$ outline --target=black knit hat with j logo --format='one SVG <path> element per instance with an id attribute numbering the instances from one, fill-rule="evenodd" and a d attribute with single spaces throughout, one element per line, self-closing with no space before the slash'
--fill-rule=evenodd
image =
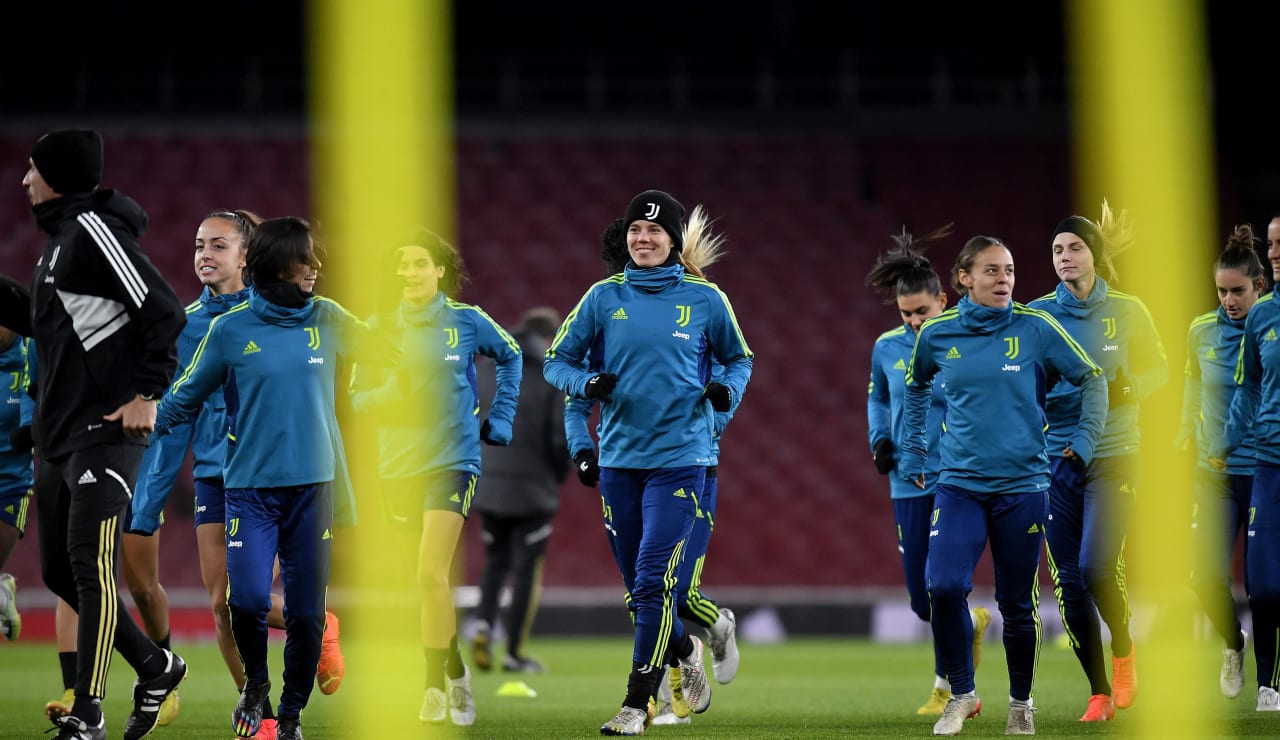
<path id="1" fill-rule="evenodd" d="M 683 228 L 684 208 L 676 199 L 666 192 L 655 190 L 647 190 L 634 197 L 624 213 L 624 228 L 629 228 L 632 223 L 639 219 L 660 224 L 671 238 L 673 250 L 679 252 L 683 247 Z"/>

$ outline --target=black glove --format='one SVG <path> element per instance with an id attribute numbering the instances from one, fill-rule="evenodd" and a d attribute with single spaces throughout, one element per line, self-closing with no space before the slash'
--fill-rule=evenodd
<path id="1" fill-rule="evenodd" d="M 23 425 L 13 430 L 9 435 L 9 439 L 12 450 L 17 453 L 28 453 L 32 451 L 34 443 L 30 425 Z"/>
<path id="2" fill-rule="evenodd" d="M 604 401 L 609 401 L 611 394 L 616 387 L 618 382 L 618 376 L 611 373 L 603 373 L 594 376 L 586 383 L 585 394 L 588 399 Z"/>
<path id="3" fill-rule="evenodd" d="M 1114 379 L 1108 382 L 1108 402 L 1111 407 L 1137 402 L 1132 382 L 1122 369 L 1118 370 Z"/>
<path id="4" fill-rule="evenodd" d="M 596 487 L 600 476 L 597 456 L 592 449 L 584 449 L 575 454 L 573 458 L 578 478 L 583 485 L 589 487 Z"/>
<path id="5" fill-rule="evenodd" d="M 884 438 L 877 442 L 873 448 L 873 461 L 878 472 L 882 475 L 887 475 L 895 468 L 895 462 L 893 454 L 894 450 L 894 444 L 890 439 Z"/>
<path id="6" fill-rule="evenodd" d="M 712 381 L 705 386 L 703 397 L 710 401 L 713 409 L 717 412 L 727 412 L 731 409 L 731 389 L 725 385 L 718 382 Z"/>

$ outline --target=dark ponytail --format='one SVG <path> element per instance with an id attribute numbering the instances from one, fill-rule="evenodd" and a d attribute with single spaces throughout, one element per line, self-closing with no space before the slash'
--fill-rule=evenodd
<path id="1" fill-rule="evenodd" d="M 907 232 L 904 225 L 902 233 L 891 236 L 896 246 L 879 256 L 865 280 L 866 284 L 889 296 L 886 302 L 892 302 L 899 296 L 925 292 L 934 297 L 939 296 L 943 290 L 941 282 L 930 262 L 923 254 L 929 243 L 948 236 L 953 232 L 951 223 L 918 238 Z"/>

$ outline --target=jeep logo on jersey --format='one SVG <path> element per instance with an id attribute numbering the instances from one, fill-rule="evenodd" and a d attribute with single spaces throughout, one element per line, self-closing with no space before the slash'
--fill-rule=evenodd
<path id="1" fill-rule="evenodd" d="M 444 329 L 446 336 L 446 346 L 450 348 L 456 348 L 459 344 L 459 340 L 458 329 L 454 327 L 449 327 Z"/>
<path id="2" fill-rule="evenodd" d="M 1008 348 L 1005 353 L 1005 356 L 1009 359 L 1015 359 L 1019 356 L 1020 348 L 1019 337 L 1015 336 L 1013 337 L 1005 337 L 1004 340 Z"/>
<path id="3" fill-rule="evenodd" d="M 661 206 L 656 203 L 650 202 L 646 204 L 648 206 L 644 216 L 646 220 L 650 220 L 651 221 L 659 215 Z"/>
<path id="4" fill-rule="evenodd" d="M 1104 325 L 1104 336 L 1108 339 L 1114 339 L 1117 333 L 1116 318 L 1111 317 L 1101 319 Z"/>
<path id="5" fill-rule="evenodd" d="M 677 305 L 678 313 L 676 321 L 677 325 L 681 327 L 685 327 L 690 323 L 691 315 L 691 307 L 688 305 Z"/>
<path id="6" fill-rule="evenodd" d="M 320 345 L 320 335 L 317 327 L 304 327 L 308 337 L 307 347 L 313 351 L 319 349 Z"/>

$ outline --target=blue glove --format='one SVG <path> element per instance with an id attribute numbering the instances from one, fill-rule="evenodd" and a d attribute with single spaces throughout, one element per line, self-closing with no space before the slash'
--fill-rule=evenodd
<path id="1" fill-rule="evenodd" d="M 512 436 L 512 427 L 510 422 L 499 420 L 485 419 L 482 423 L 480 431 L 480 439 L 487 444 L 497 446 L 504 446 L 510 443 Z"/>

